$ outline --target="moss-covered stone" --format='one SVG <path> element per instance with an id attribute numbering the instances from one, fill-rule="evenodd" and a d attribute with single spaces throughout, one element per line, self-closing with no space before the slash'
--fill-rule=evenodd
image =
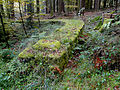
<path id="1" fill-rule="evenodd" d="M 49 40 L 41 39 L 43 40 L 39 40 L 34 46 L 33 44 L 33 48 L 40 50 L 42 50 L 46 48 L 50 49 L 55 50 L 60 48 L 61 44 L 59 41 L 55 40 Z"/>
<path id="2" fill-rule="evenodd" d="M 26 59 L 34 57 L 34 52 L 32 48 L 27 48 L 23 50 L 18 56 L 18 57 L 24 59 L 22 58 Z"/>
<path id="3" fill-rule="evenodd" d="M 83 21 L 79 20 L 70 20 L 64 19 L 56 20 L 52 19 L 50 20 L 41 20 L 44 21 L 55 21 L 53 22 L 57 21 L 65 23 L 64 26 L 59 29 L 56 29 L 55 32 L 52 33 L 52 35 L 48 36 L 47 35 L 45 39 L 43 39 L 39 40 L 36 44 L 31 47 L 34 52 L 35 50 L 35 54 L 33 53 L 27 52 L 30 50 L 27 48 L 22 52 L 19 54 L 19 58 L 26 58 L 24 59 L 34 57 L 36 61 L 37 60 L 45 60 L 47 62 L 51 63 L 53 65 L 58 65 L 62 70 L 63 66 L 67 65 L 68 59 L 71 54 L 70 54 L 73 47 L 75 47 L 75 43 L 77 43 L 78 38 L 83 31 L 84 23 Z"/>

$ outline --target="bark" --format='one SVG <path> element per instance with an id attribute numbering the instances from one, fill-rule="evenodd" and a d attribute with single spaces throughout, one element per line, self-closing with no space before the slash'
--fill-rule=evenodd
<path id="1" fill-rule="evenodd" d="M 25 1 L 24 4 L 24 12 L 26 16 L 27 8 L 26 10 L 27 5 Z"/>
<path id="2" fill-rule="evenodd" d="M 20 8 L 21 4 L 19 0 L 18 0 L 19 6 L 20 15 L 22 22 L 23 28 L 26 35 L 27 35 L 27 33 L 25 27 L 24 21 L 22 15 L 21 6 Z"/>
<path id="3" fill-rule="evenodd" d="M 82 7 L 85 7 L 85 0 L 82 0 Z"/>
<path id="4" fill-rule="evenodd" d="M 0 6 L 1 13 L 3 17 L 5 17 L 3 5 L 3 3 L 1 3 Z"/>
<path id="5" fill-rule="evenodd" d="M 41 26 L 40 23 L 40 14 L 39 16 L 40 9 L 39 4 L 40 6 L 39 0 L 36 0 L 36 2 L 37 8 L 36 6 L 37 11 L 36 11 L 38 19 L 39 27 Z"/>
<path id="6" fill-rule="evenodd" d="M 89 9 L 89 0 L 85 0 L 85 8 L 88 9 Z"/>
<path id="7" fill-rule="evenodd" d="M 36 5 L 37 5 L 36 9 L 37 11 L 35 12 L 39 13 L 40 10 L 39 5 L 39 0 L 36 0 Z"/>
<path id="8" fill-rule="evenodd" d="M 89 9 L 92 9 L 92 0 L 89 0 Z"/>
<path id="9" fill-rule="evenodd" d="M 53 0 L 53 11 L 55 14 L 55 0 Z"/>
<path id="10" fill-rule="evenodd" d="M 103 4 L 104 3 L 103 9 L 104 8 L 106 8 L 106 4 L 107 0 L 104 0 Z"/>
<path id="11" fill-rule="evenodd" d="M 10 9 L 11 13 L 10 14 L 10 18 L 13 19 L 14 19 L 15 16 L 14 11 L 14 1 L 10 1 L 10 6 L 11 4 Z"/>
<path id="12" fill-rule="evenodd" d="M 99 10 L 101 7 L 101 0 L 99 0 Z"/>
<path id="13" fill-rule="evenodd" d="M 53 14 L 53 9 L 52 0 L 50 0 L 50 5 L 49 9 L 50 7 L 49 11 L 52 16 Z"/>
<path id="14" fill-rule="evenodd" d="M 9 48 L 8 40 L 7 37 L 4 24 L 2 14 L 0 10 L 0 17 L 3 30 L 4 36 L 5 41 L 8 48 Z"/>
<path id="15" fill-rule="evenodd" d="M 100 6 L 99 0 L 95 0 L 94 3 L 94 8 L 95 10 L 99 10 L 99 6 L 100 8 L 99 4 Z"/>
<path id="16" fill-rule="evenodd" d="M 46 15 L 48 12 L 48 0 L 46 0 Z"/>
<path id="17" fill-rule="evenodd" d="M 56 4 L 57 8 L 57 12 L 59 12 L 59 0 L 57 0 Z"/>
<path id="18" fill-rule="evenodd" d="M 109 5 L 111 7 L 113 7 L 113 0 L 110 0 Z"/>
<path id="19" fill-rule="evenodd" d="M 115 8 L 116 13 L 117 12 L 118 2 L 118 0 L 115 0 L 115 5 L 116 3 Z"/>
<path id="20" fill-rule="evenodd" d="M 58 13 L 61 14 L 62 10 L 61 6 L 62 8 L 61 4 L 62 6 L 62 0 L 58 0 L 59 4 L 58 2 L 59 6 Z"/>
<path id="21" fill-rule="evenodd" d="M 33 24 L 32 19 L 34 11 L 34 6 L 32 0 L 28 0 L 27 3 L 28 1 L 27 8 L 27 13 L 29 17 L 27 18 L 27 22 L 30 27 L 31 25 L 31 29 L 33 27 L 32 24 Z"/>

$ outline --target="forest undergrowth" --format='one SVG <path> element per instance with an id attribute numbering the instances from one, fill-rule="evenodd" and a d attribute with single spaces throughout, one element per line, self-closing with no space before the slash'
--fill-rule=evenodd
<path id="1" fill-rule="evenodd" d="M 19 37 L 15 36 L 15 40 L 11 41 L 11 48 L 9 49 L 5 49 L 4 44 L 5 43 L 0 43 L 1 49 L 3 49 L 0 53 L 0 58 L 2 59 L 0 62 L 0 70 L 1 68 L 0 75 L 0 89 L 30 89 L 30 90 L 37 89 L 44 89 L 49 90 L 53 89 L 68 90 L 76 90 L 74 89 L 83 90 L 81 89 L 90 90 L 88 89 L 97 90 L 119 90 L 120 88 L 120 36 L 120 26 L 118 25 L 105 30 L 101 33 L 97 30 L 93 30 L 93 29 L 98 23 L 101 19 L 96 20 L 95 18 L 99 16 L 98 15 L 92 16 L 87 15 L 81 17 L 84 19 L 85 23 L 84 33 L 79 37 L 78 43 L 71 53 L 73 54 L 69 60 L 67 67 L 66 66 L 62 72 L 58 67 L 54 67 L 52 66 L 48 63 L 44 62 L 40 62 L 35 64 L 31 61 L 30 63 L 22 63 L 21 64 L 19 60 L 17 60 L 17 56 L 21 50 L 23 50 L 26 46 L 28 42 L 31 42 L 37 40 L 43 37 L 45 37 L 45 33 L 47 36 L 47 33 L 43 32 L 39 35 L 34 35 L 41 31 L 38 30 L 38 26 L 35 26 L 35 29 L 32 29 L 33 35 L 29 35 L 29 38 L 24 39 L 23 35 L 19 35 Z M 60 28 L 61 26 L 57 24 L 52 24 L 54 25 L 49 25 L 44 29 L 49 31 L 52 29 Z M 32 36 L 33 40 L 30 40 Z M 35 69 L 33 66 L 36 65 Z"/>

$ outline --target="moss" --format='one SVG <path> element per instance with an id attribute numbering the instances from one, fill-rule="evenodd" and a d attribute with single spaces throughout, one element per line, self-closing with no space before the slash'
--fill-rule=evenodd
<path id="1" fill-rule="evenodd" d="M 65 23 L 63 27 L 60 28 L 55 30 L 55 32 L 53 32 L 51 36 L 47 36 L 46 39 L 42 39 L 38 41 L 35 45 L 32 46 L 33 50 L 36 51 L 36 54 L 32 54 L 27 52 L 27 50 L 25 50 L 19 54 L 19 57 L 22 58 L 26 58 L 30 57 L 28 58 L 34 57 L 36 61 L 37 60 L 46 60 L 48 62 L 52 63 L 54 65 L 59 65 L 61 69 L 62 67 L 63 69 L 63 66 L 67 65 L 68 59 L 71 54 L 71 51 L 73 47 L 74 47 L 77 42 L 79 35 L 83 33 L 84 22 L 80 20 L 75 20 L 59 19 L 61 20 L 57 19 L 53 20 L 52 19 L 50 20 L 41 20 L 44 21 L 55 21 L 53 22 L 57 21 L 57 22 L 59 21 Z M 25 54 L 27 55 L 24 55 Z"/>
<path id="2" fill-rule="evenodd" d="M 55 40 L 49 40 L 41 39 L 43 40 L 39 40 L 34 46 L 33 44 L 33 48 L 40 50 L 47 48 L 54 50 L 59 49 L 61 47 L 61 43 L 59 41 Z"/>
<path id="3" fill-rule="evenodd" d="M 24 58 L 25 59 L 34 57 L 34 53 L 32 48 L 27 48 L 23 50 L 18 56 L 20 58 Z"/>

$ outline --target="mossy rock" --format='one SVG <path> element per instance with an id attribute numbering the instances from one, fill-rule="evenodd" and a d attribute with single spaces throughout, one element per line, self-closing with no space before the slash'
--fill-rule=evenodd
<path id="1" fill-rule="evenodd" d="M 55 40 L 49 40 L 41 39 L 43 40 L 39 40 L 34 46 L 33 44 L 33 48 L 41 50 L 44 50 L 46 48 L 50 49 L 55 50 L 60 48 L 61 44 L 59 41 Z"/>
<path id="2" fill-rule="evenodd" d="M 83 33 L 84 23 L 82 20 L 76 20 L 60 19 L 60 20 L 58 19 L 54 20 L 56 19 L 51 19 L 49 20 L 43 20 L 41 21 L 46 21 L 63 22 L 64 24 L 64 26 L 59 29 L 56 29 L 55 32 L 52 33 L 52 35 L 48 36 L 47 35 L 45 39 L 42 39 L 38 41 L 38 42 L 31 47 L 29 48 L 27 48 L 20 53 L 18 57 L 21 58 L 25 58 L 25 59 L 29 58 L 33 58 L 33 56 L 36 61 L 43 60 L 52 64 L 53 65 L 57 65 L 62 69 L 65 65 L 66 67 L 70 54 L 71 56 L 71 51 L 75 46 L 78 41 L 79 36 Z M 27 51 L 31 50 L 34 52 L 29 52 Z"/>
<path id="3" fill-rule="evenodd" d="M 26 59 L 34 57 L 34 52 L 32 48 L 27 48 L 23 50 L 18 56 L 19 58 Z"/>

